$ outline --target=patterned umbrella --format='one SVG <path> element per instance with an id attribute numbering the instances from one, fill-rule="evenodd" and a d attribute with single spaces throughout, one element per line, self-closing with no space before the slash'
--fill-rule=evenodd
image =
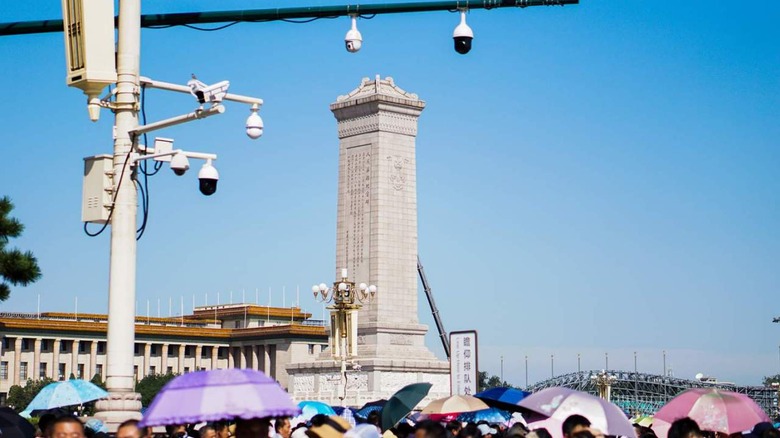
<path id="1" fill-rule="evenodd" d="M 232 368 L 193 372 L 178 376 L 169 382 L 157 395 L 145 413 L 140 426 L 152 426 L 224 420 L 238 418 L 247 419 L 283 416 L 292 417 L 302 412 L 277 382 L 259 371 Z"/>
<path id="2" fill-rule="evenodd" d="M 505 423 L 510 419 L 511 415 L 509 412 L 495 408 L 490 408 L 482 410 L 463 413 L 457 416 L 457 421 L 464 422 L 476 423 L 480 421 L 486 421 L 489 423 Z"/>
<path id="3" fill-rule="evenodd" d="M 697 422 L 701 429 L 729 434 L 751 430 L 756 423 L 770 421 L 766 413 L 751 399 L 746 395 L 733 392 L 707 388 L 693 388 L 683 392 L 671 400 L 655 414 L 652 429 L 660 436 L 666 436 L 671 423 L 680 418 L 689 417 Z"/>
<path id="4" fill-rule="evenodd" d="M 452 396 L 435 400 L 430 403 L 422 410 L 422 414 L 434 414 L 457 413 L 470 412 L 487 409 L 490 407 L 482 401 L 475 397 L 466 395 L 454 395 Z"/>
<path id="5" fill-rule="evenodd" d="M 70 380 L 60 381 L 51 383 L 44 387 L 34 398 L 21 414 L 29 413 L 35 410 L 46 410 L 54 408 L 66 406 L 79 405 L 106 397 L 108 393 L 98 386 L 90 382 L 80 379 L 72 379 Z"/>
<path id="6" fill-rule="evenodd" d="M 489 406 L 498 408 L 507 411 L 514 412 L 519 411 L 518 403 L 531 393 L 512 388 L 506 387 L 495 387 L 475 394 L 475 396 L 483 401 Z"/>
<path id="7" fill-rule="evenodd" d="M 601 431 L 606 435 L 620 435 L 631 438 L 635 438 L 636 434 L 633 427 L 619 407 L 601 398 L 582 392 L 562 387 L 552 387 L 533 393 L 520 402 L 519 406 L 537 414 L 536 418 L 543 420 L 537 423 L 537 427 L 542 425 L 555 437 L 560 436 L 561 425 L 570 415 L 577 414 L 582 415 L 589 419 L 593 427 Z M 529 426 L 533 427 L 534 418 L 530 415 Z"/>
<path id="8" fill-rule="evenodd" d="M 336 415 L 334 408 L 327 404 L 322 402 L 316 401 L 302 401 L 298 403 L 298 405 L 302 412 L 300 418 L 304 419 L 305 421 L 309 421 L 314 415 L 321 414 L 329 416 L 332 415 Z"/>

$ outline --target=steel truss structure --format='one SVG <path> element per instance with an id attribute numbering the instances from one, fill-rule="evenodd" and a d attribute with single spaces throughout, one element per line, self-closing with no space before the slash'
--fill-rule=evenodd
<path id="1" fill-rule="evenodd" d="M 619 406 L 629 415 L 652 415 L 673 397 L 685 390 L 692 388 L 713 388 L 731 391 L 748 395 L 773 418 L 780 414 L 778 406 L 778 389 L 761 386 L 739 386 L 730 383 L 690 380 L 660 375 L 614 370 L 607 370 L 606 373 L 615 378 L 611 386 L 611 401 Z M 606 371 L 600 370 L 591 370 L 562 375 L 530 385 L 526 390 L 533 392 L 552 387 L 564 387 L 598 395 L 598 388 L 596 382 L 596 376 Z"/>

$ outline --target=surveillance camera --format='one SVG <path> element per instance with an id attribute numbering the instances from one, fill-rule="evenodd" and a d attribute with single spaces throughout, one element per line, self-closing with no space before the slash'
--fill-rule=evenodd
<path id="1" fill-rule="evenodd" d="M 358 31 L 356 23 L 356 17 L 352 15 L 352 27 L 347 33 L 345 37 L 345 42 L 346 50 L 351 53 L 357 52 L 361 49 L 362 45 L 362 34 Z"/>
<path id="2" fill-rule="evenodd" d="M 211 196 L 216 192 L 219 175 L 215 167 L 211 164 L 211 160 L 208 160 L 202 167 L 198 174 L 199 184 L 199 189 L 202 194 L 206 196 Z"/>
<path id="3" fill-rule="evenodd" d="M 454 29 L 453 36 L 456 53 L 465 54 L 471 50 L 473 37 L 473 31 L 466 23 L 466 12 L 462 10 L 461 13 L 461 23 Z"/>
<path id="4" fill-rule="evenodd" d="M 246 119 L 246 134 L 252 139 L 256 139 L 262 136 L 264 126 L 262 118 L 257 114 L 258 110 L 257 105 L 253 105 L 250 116 Z"/>
<path id="5" fill-rule="evenodd" d="M 189 168 L 190 167 L 188 158 L 183 153 L 178 153 L 173 156 L 170 162 L 170 166 L 173 171 L 176 175 L 180 176 L 184 175 Z"/>
<path id="6" fill-rule="evenodd" d="M 192 79 L 186 84 L 189 86 L 191 94 L 195 97 L 199 104 L 203 105 L 207 102 L 211 102 L 213 104 L 218 104 L 224 99 L 230 85 L 229 81 L 222 81 L 212 85 L 207 85 L 201 81 L 192 73 Z"/>

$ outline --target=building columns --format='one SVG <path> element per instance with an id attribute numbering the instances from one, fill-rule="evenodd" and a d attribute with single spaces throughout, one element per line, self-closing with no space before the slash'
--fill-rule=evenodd
<path id="1" fill-rule="evenodd" d="M 90 347 L 89 374 L 89 379 L 92 379 L 97 373 L 97 352 L 99 340 L 92 340 Z M 101 378 L 102 381 L 102 375 Z"/>
<path id="2" fill-rule="evenodd" d="M 242 345 L 241 347 L 240 345 L 240 356 L 239 354 L 240 368 L 242 369 L 246 369 L 247 367 L 247 361 L 246 346 Z"/>
<path id="3" fill-rule="evenodd" d="M 259 346 L 255 345 L 251 347 L 252 351 L 252 367 L 255 371 L 260 369 L 259 364 Z"/>
<path id="4" fill-rule="evenodd" d="M 267 345 L 263 345 L 263 372 L 270 377 L 274 377 L 271 374 L 271 359 L 270 350 L 271 346 L 266 344 Z"/>
<path id="5" fill-rule="evenodd" d="M 72 360 L 71 373 L 78 378 L 84 378 L 78 375 L 78 360 L 80 341 L 75 339 L 72 343 L 72 351 L 71 356 Z"/>
<path id="6" fill-rule="evenodd" d="M 41 338 L 35 338 L 34 341 L 34 354 L 32 370 L 32 379 L 40 379 L 40 365 L 41 343 L 42 342 Z"/>
<path id="7" fill-rule="evenodd" d="M 219 347 L 217 346 L 213 346 L 212 349 L 211 364 L 211 368 L 212 370 L 217 369 L 218 365 L 218 351 Z"/>
<path id="8" fill-rule="evenodd" d="M 234 353 L 235 353 L 234 348 L 235 347 L 229 346 L 228 349 L 228 368 L 234 368 L 235 366 Z"/>
<path id="9" fill-rule="evenodd" d="M 167 344 L 162 344 L 161 351 L 161 368 L 160 373 L 162 374 L 166 374 L 167 372 L 167 363 L 169 344 L 165 343 Z"/>
<path id="10" fill-rule="evenodd" d="M 180 344 L 178 347 L 178 373 L 183 374 L 185 369 L 184 365 L 185 353 L 185 349 L 186 349 L 184 344 Z"/>
<path id="11" fill-rule="evenodd" d="M 200 365 L 201 358 L 202 354 L 202 345 L 198 344 L 195 348 L 195 352 L 194 365 L 195 370 L 193 371 L 200 371 L 201 366 Z"/>
<path id="12" fill-rule="evenodd" d="M 60 363 L 59 362 L 59 357 L 61 346 L 61 339 L 58 338 L 53 340 L 53 359 L 51 376 L 52 380 L 56 381 L 60 381 L 59 367 Z"/>
<path id="13" fill-rule="evenodd" d="M 144 343 L 144 354 L 143 365 L 144 369 L 142 371 L 142 376 L 144 377 L 151 374 L 151 343 Z"/>
<path id="14" fill-rule="evenodd" d="M 14 342 L 14 366 L 13 385 L 20 385 L 20 378 L 21 358 L 22 342 L 22 338 L 17 337 Z"/>

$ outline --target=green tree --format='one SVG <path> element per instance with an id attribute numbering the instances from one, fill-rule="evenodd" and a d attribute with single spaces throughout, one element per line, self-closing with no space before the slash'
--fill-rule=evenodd
<path id="1" fill-rule="evenodd" d="M 8 216 L 13 209 L 13 205 L 8 197 L 1 197 L 0 202 L 0 302 L 8 299 L 10 295 L 10 287 L 8 283 L 15 286 L 25 286 L 38 280 L 42 276 L 36 259 L 30 251 L 23 252 L 15 248 L 6 248 L 10 239 L 19 237 L 24 229 L 24 225 L 15 218 Z"/>
<path id="2" fill-rule="evenodd" d="M 96 385 L 105 390 L 106 390 L 106 388 L 105 384 L 102 379 L 100 374 L 96 373 L 92 378 L 90 382 Z"/>
<path id="3" fill-rule="evenodd" d="M 763 385 L 768 387 L 772 386 L 773 383 L 777 383 L 780 384 L 780 374 L 775 374 L 777 375 L 768 376 L 764 377 L 763 381 Z"/>
<path id="4" fill-rule="evenodd" d="M 145 377 L 136 384 L 135 391 L 141 394 L 142 406 L 149 406 L 157 394 L 163 387 L 167 383 L 180 374 L 168 373 L 166 374 L 151 374 Z"/>
<path id="5" fill-rule="evenodd" d="M 478 374 L 478 391 L 482 391 L 493 388 L 498 387 L 514 387 L 506 381 L 502 381 L 499 376 L 491 375 L 484 371 L 480 371 Z"/>
<path id="6" fill-rule="evenodd" d="M 17 412 L 20 412 L 26 408 L 43 387 L 54 381 L 48 378 L 43 379 L 37 380 L 28 379 L 24 387 L 17 385 L 13 385 L 9 390 L 8 396 L 6 404 L 11 407 Z"/>

